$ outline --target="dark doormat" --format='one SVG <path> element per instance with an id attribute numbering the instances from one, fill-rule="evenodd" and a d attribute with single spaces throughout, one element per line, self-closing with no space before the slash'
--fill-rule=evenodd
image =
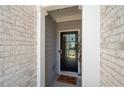
<path id="1" fill-rule="evenodd" d="M 76 77 L 69 76 L 63 75 L 59 75 L 58 80 L 57 78 L 58 81 L 71 84 L 76 85 L 77 79 Z"/>

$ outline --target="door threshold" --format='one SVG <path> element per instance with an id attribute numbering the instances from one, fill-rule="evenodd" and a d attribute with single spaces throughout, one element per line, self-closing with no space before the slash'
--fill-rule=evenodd
<path id="1" fill-rule="evenodd" d="M 66 71 L 62 71 L 58 74 L 64 75 L 76 77 L 78 78 L 78 73 L 74 72 Z"/>

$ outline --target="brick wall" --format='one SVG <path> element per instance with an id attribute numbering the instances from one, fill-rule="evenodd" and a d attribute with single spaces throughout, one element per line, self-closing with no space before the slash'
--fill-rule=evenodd
<path id="1" fill-rule="evenodd" d="M 35 6 L 0 6 L 0 86 L 8 86 L 14 87 L 21 86 L 25 87 L 26 86 L 36 86 L 36 10 Z"/>
<path id="2" fill-rule="evenodd" d="M 101 86 L 124 86 L 124 6 L 101 6 Z"/>

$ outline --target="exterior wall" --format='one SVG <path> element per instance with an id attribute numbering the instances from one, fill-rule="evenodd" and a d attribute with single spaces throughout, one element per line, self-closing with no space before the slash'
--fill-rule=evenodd
<path id="1" fill-rule="evenodd" d="M 21 86 L 25 87 L 30 86 L 36 86 L 37 79 L 36 76 L 37 72 L 36 71 L 37 64 L 36 57 L 36 10 L 35 6 L 0 6 L 0 86 L 5 87 L 14 87 Z"/>
<path id="2" fill-rule="evenodd" d="M 81 29 L 80 30 L 82 29 L 82 25 L 81 22 L 82 24 L 81 20 L 75 20 L 77 21 L 73 21 L 61 22 L 57 23 L 57 29 L 58 31 L 63 30 L 77 29 Z"/>
<path id="3" fill-rule="evenodd" d="M 124 86 L 124 6 L 101 6 L 101 86 Z"/>
<path id="4" fill-rule="evenodd" d="M 46 31 L 45 35 L 46 39 L 45 37 L 45 43 L 46 41 L 45 46 L 45 60 L 46 64 L 45 65 L 46 69 L 45 73 L 46 71 L 46 86 L 50 86 L 48 85 L 55 79 L 56 75 L 56 23 L 52 18 L 51 16 L 47 15 L 45 21 L 45 33 Z"/>

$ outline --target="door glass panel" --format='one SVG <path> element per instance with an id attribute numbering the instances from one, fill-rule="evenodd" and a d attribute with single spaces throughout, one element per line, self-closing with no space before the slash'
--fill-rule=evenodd
<path id="1" fill-rule="evenodd" d="M 70 40 L 70 36 L 67 34 L 65 34 L 63 35 L 64 41 L 69 41 Z"/>
<path id="2" fill-rule="evenodd" d="M 75 34 L 70 34 L 70 40 L 68 41 L 75 41 Z"/>
<path id="3" fill-rule="evenodd" d="M 76 58 L 76 54 L 75 50 L 67 50 L 66 53 L 67 56 L 66 57 L 70 59 L 71 59 L 74 58 L 72 59 Z"/>
<path id="4" fill-rule="evenodd" d="M 75 49 L 75 42 L 70 42 L 68 43 L 69 45 L 69 49 Z"/>
<path id="5" fill-rule="evenodd" d="M 66 49 L 75 49 L 75 42 L 66 42 Z"/>
<path id="6" fill-rule="evenodd" d="M 64 49 L 65 57 L 68 59 L 75 59 L 76 57 L 76 49 L 75 51 L 76 47 L 76 34 L 70 33 L 68 34 L 63 34 L 63 40 L 64 38 L 63 43 L 63 47 L 66 47 Z"/>
<path id="7" fill-rule="evenodd" d="M 66 44 L 65 52 L 66 50 L 65 54 L 66 52 L 66 58 L 71 59 L 77 58 L 76 57 L 76 51 L 75 50 L 76 44 L 75 40 L 76 42 L 75 38 L 75 34 L 66 34 L 66 40 L 65 44 L 66 42 L 65 46 Z"/>
<path id="8" fill-rule="evenodd" d="M 69 43 L 66 42 L 66 49 L 70 49 Z"/>

